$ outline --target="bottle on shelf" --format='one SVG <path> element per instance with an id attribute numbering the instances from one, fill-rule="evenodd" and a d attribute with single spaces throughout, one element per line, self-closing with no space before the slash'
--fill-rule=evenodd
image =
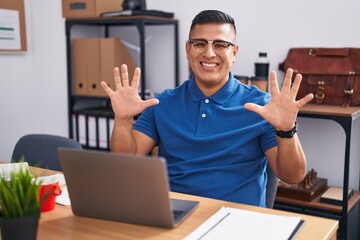
<path id="1" fill-rule="evenodd" d="M 269 71 L 269 60 L 266 52 L 259 52 L 258 58 L 257 59 L 255 63 L 255 76 L 258 77 L 263 77 L 264 79 L 268 79 Z"/>
<path id="2" fill-rule="evenodd" d="M 268 85 L 269 67 L 269 60 L 266 52 L 259 52 L 259 54 L 257 59 L 255 62 L 255 76 L 251 77 L 250 80 L 251 85 L 253 85 L 257 86 L 260 90 L 265 91 L 269 90 L 268 89 Z"/>

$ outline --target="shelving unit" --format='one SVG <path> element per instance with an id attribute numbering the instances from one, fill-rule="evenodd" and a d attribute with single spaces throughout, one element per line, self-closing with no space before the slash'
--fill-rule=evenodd
<path id="1" fill-rule="evenodd" d="M 174 82 L 172 87 L 179 86 L 178 53 L 178 20 L 171 18 L 167 18 L 147 16 L 123 16 L 121 17 L 95 18 L 83 19 L 67 19 L 65 22 L 66 38 L 67 56 L 67 72 L 68 94 L 68 111 L 69 137 L 77 140 L 82 143 L 84 148 L 104 150 L 109 150 L 110 146 L 110 132 L 112 128 L 113 114 L 108 97 L 78 96 L 74 94 L 74 89 L 72 55 L 72 40 L 75 38 L 84 38 L 76 31 L 82 30 L 85 34 L 85 38 L 96 37 L 106 38 L 110 37 L 117 38 L 117 32 L 112 30 L 117 27 L 136 27 L 138 35 L 139 55 L 139 66 L 141 67 L 140 96 L 145 100 L 148 81 L 148 64 L 146 61 L 146 40 L 146 28 L 152 26 L 170 26 L 172 30 L 173 44 L 174 73 L 173 78 Z M 162 58 L 163 49 L 159 49 L 159 55 L 153 58 Z M 91 33 L 92 28 L 96 28 L 96 33 Z M 171 48 L 167 53 L 171 52 Z"/>
<path id="2" fill-rule="evenodd" d="M 320 202 L 320 195 L 311 202 L 308 202 L 280 197 L 276 197 L 274 207 L 279 209 L 330 218 L 336 219 L 340 221 L 340 226 L 338 232 L 338 239 L 352 239 L 355 234 L 355 239 L 359 238 L 358 221 L 360 209 L 359 205 L 360 195 L 359 191 L 355 191 L 354 195 L 347 201 L 343 201 L 341 206 L 334 205 Z M 344 169 L 343 178 L 343 199 L 348 199 L 347 193 L 349 188 L 350 149 L 351 141 L 352 127 L 353 121 L 360 119 L 360 107 L 352 107 L 344 108 L 336 106 L 308 104 L 300 110 L 298 115 L 301 117 L 323 119 L 329 119 L 339 123 L 345 132 L 346 139 L 345 144 Z M 351 234 L 350 229 L 357 231 L 357 232 Z"/>

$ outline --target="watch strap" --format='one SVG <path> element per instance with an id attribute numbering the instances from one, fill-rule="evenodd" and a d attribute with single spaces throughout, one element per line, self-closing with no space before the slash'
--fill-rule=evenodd
<path id="1" fill-rule="evenodd" d="M 291 130 L 287 131 L 279 130 L 280 131 L 275 130 L 276 135 L 281 138 L 292 138 L 295 133 L 297 132 L 297 128 L 298 126 L 297 121 L 295 121 L 295 125 L 294 126 Z"/>

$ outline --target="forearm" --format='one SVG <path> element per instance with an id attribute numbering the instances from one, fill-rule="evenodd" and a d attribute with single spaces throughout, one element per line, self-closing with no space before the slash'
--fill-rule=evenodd
<path id="1" fill-rule="evenodd" d="M 278 144 L 277 153 L 277 169 L 278 177 L 282 180 L 288 183 L 293 183 L 297 184 L 304 178 L 306 170 L 306 158 L 299 140 L 296 133 L 292 138 L 281 138 L 277 137 Z"/>
<path id="2" fill-rule="evenodd" d="M 134 123 L 133 119 L 125 119 L 127 120 L 115 118 L 114 123 L 114 125 L 111 138 L 111 151 L 119 152 L 132 153 L 136 153 L 136 142 L 133 133 L 133 123 Z"/>

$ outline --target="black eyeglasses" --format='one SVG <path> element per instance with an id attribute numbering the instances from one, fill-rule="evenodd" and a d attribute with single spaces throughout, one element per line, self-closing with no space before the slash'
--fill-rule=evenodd
<path id="1" fill-rule="evenodd" d="M 205 52 L 209 43 L 212 43 L 212 47 L 215 53 L 218 54 L 224 54 L 230 47 L 230 46 L 234 47 L 236 45 L 232 43 L 227 41 L 221 40 L 217 40 L 211 41 L 204 39 L 191 39 L 187 41 L 192 47 L 195 52 L 199 52 L 200 53 Z"/>

